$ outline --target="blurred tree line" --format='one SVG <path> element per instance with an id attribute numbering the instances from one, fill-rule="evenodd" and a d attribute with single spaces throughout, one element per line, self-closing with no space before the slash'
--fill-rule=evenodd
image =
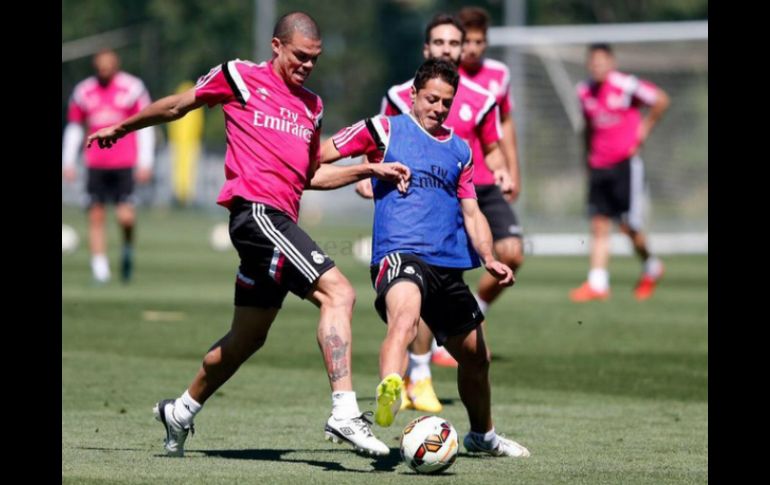
<path id="1" fill-rule="evenodd" d="M 432 15 L 440 11 L 453 12 L 465 5 L 478 5 L 488 9 L 495 25 L 502 25 L 504 0 L 473 1 L 445 0 L 332 0 L 323 2 L 308 0 L 276 0 L 276 16 L 295 10 L 303 10 L 312 15 L 320 25 L 323 37 L 324 52 L 307 86 L 322 96 L 326 105 L 324 132 L 327 136 L 357 120 L 378 112 L 383 94 L 390 85 L 408 80 L 421 61 L 424 27 Z M 184 80 L 194 81 L 215 65 L 234 58 L 253 59 L 254 2 L 245 0 L 220 0 L 213 2 L 202 0 L 62 0 L 62 43 L 125 27 L 135 27 L 131 42 L 116 49 L 122 59 L 123 69 L 143 78 L 154 100 L 172 92 Z M 526 7 L 528 25 L 708 19 L 708 0 L 527 0 Z M 89 55 L 62 63 L 62 130 L 65 124 L 67 103 L 75 83 L 92 74 L 91 59 Z M 208 150 L 224 150 L 224 129 L 219 107 L 208 110 L 204 141 Z"/>

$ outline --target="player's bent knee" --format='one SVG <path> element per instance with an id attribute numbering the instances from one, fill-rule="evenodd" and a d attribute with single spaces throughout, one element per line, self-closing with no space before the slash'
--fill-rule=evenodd
<path id="1" fill-rule="evenodd" d="M 523 252 L 519 251 L 509 253 L 502 257 L 501 261 L 508 266 L 513 270 L 520 268 L 523 264 L 525 258 Z"/>
<path id="2" fill-rule="evenodd" d="M 333 306 L 344 307 L 352 310 L 355 304 L 356 298 L 356 294 L 354 288 L 345 280 L 344 284 L 336 285 L 331 295 L 331 302 Z"/>
<path id="3" fill-rule="evenodd" d="M 512 237 L 496 242 L 495 249 L 499 260 L 514 270 L 523 264 L 524 259 L 522 239 Z"/>
<path id="4" fill-rule="evenodd" d="M 134 226 L 136 218 L 133 213 L 118 213 L 117 215 L 118 223 L 122 226 L 126 227 L 127 226 Z"/>
<path id="5" fill-rule="evenodd" d="M 388 325 L 401 334 L 406 336 L 408 342 L 411 342 L 416 337 L 418 320 L 411 316 L 405 314 L 397 316 L 390 321 L 389 321 Z"/>
<path id="6" fill-rule="evenodd" d="M 323 274 L 318 281 L 316 296 L 322 305 L 327 305 L 337 307 L 344 307 L 352 310 L 356 299 L 356 294 L 354 289 L 345 276 L 335 268 L 332 269 Z"/>
<path id="7" fill-rule="evenodd" d="M 104 224 L 106 217 L 106 211 L 104 206 L 92 206 L 89 210 L 89 221 L 93 224 Z"/>

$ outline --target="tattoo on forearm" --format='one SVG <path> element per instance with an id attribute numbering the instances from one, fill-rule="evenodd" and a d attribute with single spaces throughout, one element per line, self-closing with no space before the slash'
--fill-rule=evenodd
<path id="1" fill-rule="evenodd" d="M 344 341 L 336 332 L 333 326 L 329 334 L 324 339 L 323 350 L 329 376 L 332 382 L 339 380 L 349 374 L 348 364 L 346 356 L 347 350 L 349 343 Z"/>

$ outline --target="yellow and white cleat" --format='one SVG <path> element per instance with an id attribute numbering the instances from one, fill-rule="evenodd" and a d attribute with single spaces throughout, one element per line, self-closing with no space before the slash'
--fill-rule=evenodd
<path id="1" fill-rule="evenodd" d="M 410 385 L 410 380 L 408 376 L 404 378 L 404 391 L 402 394 L 402 399 L 400 409 L 402 411 L 406 409 L 414 409 L 411 400 L 407 391 Z"/>
<path id="2" fill-rule="evenodd" d="M 437 413 L 441 412 L 443 408 L 436 394 L 432 385 L 432 379 L 429 377 L 410 384 L 407 388 L 406 392 L 411 402 L 410 408 L 420 411 L 431 413 Z"/>

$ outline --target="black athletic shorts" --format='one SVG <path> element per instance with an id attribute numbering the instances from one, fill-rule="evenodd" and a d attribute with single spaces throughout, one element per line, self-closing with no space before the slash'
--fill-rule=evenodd
<path id="1" fill-rule="evenodd" d="M 474 329 L 484 320 L 484 316 L 468 286 L 464 282 L 462 269 L 441 267 L 428 264 L 416 255 L 405 253 L 393 253 L 386 256 L 379 264 L 370 266 L 372 283 L 377 293 L 375 307 L 382 320 L 387 323 L 385 299 L 388 291 L 397 281 L 408 280 L 413 282 L 419 287 L 422 297 L 421 316 L 433 333 L 439 345 L 443 345 L 447 337 L 464 334 Z"/>
<path id="2" fill-rule="evenodd" d="M 235 305 L 266 308 L 280 308 L 284 299 L 289 291 L 304 299 L 321 275 L 336 265 L 308 235 L 283 212 L 265 204 L 252 202 L 237 197 L 231 203 L 229 230 L 231 239 L 240 257 L 240 266 L 236 277 L 235 292 Z"/>
<path id="3" fill-rule="evenodd" d="M 475 187 L 479 206 L 482 212 L 487 219 L 495 242 L 499 240 L 511 237 L 522 238 L 522 230 L 517 217 L 512 207 L 504 198 L 500 188 L 496 185 L 478 185 Z"/>
<path id="4" fill-rule="evenodd" d="M 603 169 L 591 168 L 589 178 L 588 210 L 589 216 L 602 215 L 628 225 L 633 229 L 640 230 L 643 224 L 643 193 L 644 175 L 642 159 L 638 157 L 633 157 L 622 161 L 612 167 Z"/>
<path id="5" fill-rule="evenodd" d="M 134 190 L 133 168 L 111 169 L 105 169 L 89 168 L 87 172 L 87 182 L 88 206 L 95 204 L 108 204 L 133 203 L 132 195 Z"/>

